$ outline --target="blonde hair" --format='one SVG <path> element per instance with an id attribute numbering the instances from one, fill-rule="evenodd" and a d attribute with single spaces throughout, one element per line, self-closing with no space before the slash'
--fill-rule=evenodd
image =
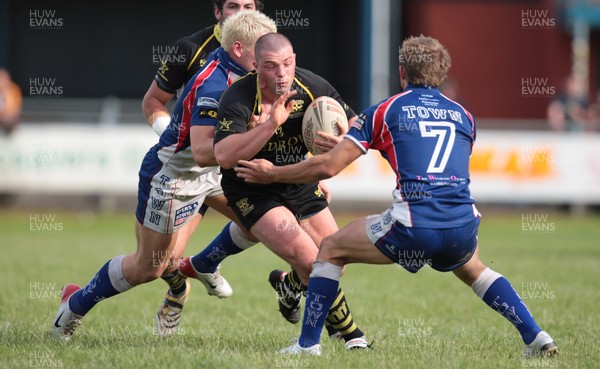
<path id="1" fill-rule="evenodd" d="M 257 11 L 246 10 L 241 11 L 226 19 L 223 23 L 221 45 L 225 50 L 229 50 L 233 45 L 235 41 L 240 41 L 243 45 L 248 47 L 253 46 L 257 39 L 265 33 L 277 32 L 277 28 L 275 22 L 267 16 Z"/>
<path id="2" fill-rule="evenodd" d="M 421 35 L 418 37 L 411 37 L 405 40 L 399 50 L 399 63 L 405 69 L 407 82 L 411 84 L 438 87 L 444 80 L 451 65 L 451 59 L 447 50 L 438 40 Z"/>

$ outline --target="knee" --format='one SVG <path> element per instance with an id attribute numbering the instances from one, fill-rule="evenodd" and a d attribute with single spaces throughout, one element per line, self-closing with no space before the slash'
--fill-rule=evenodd
<path id="1" fill-rule="evenodd" d="M 475 262 L 470 262 L 455 270 L 455 274 L 466 284 L 470 286 L 477 280 L 482 273 L 487 267 L 482 263 L 478 260 L 473 261 Z"/>
<path id="2" fill-rule="evenodd" d="M 335 259 L 339 259 L 343 258 L 341 251 L 339 240 L 335 236 L 335 234 L 325 237 L 323 240 L 320 247 L 319 252 L 317 259 L 323 261 L 331 262 Z"/>
<path id="3" fill-rule="evenodd" d="M 152 268 L 144 270 L 140 270 L 138 274 L 138 278 L 139 284 L 150 282 L 155 280 L 161 277 L 164 272 L 164 268 Z"/>
<path id="4" fill-rule="evenodd" d="M 165 263 L 151 263 L 137 262 L 134 267 L 132 271 L 129 272 L 130 278 L 128 278 L 128 282 L 132 285 L 137 285 L 153 281 L 161 277 L 164 272 L 165 272 L 167 264 L 169 260 L 165 260 Z"/>
<path id="5" fill-rule="evenodd" d="M 303 282 L 303 283 L 307 283 L 309 278 L 310 273 L 312 269 L 312 265 L 315 260 L 314 257 L 306 257 L 306 255 L 302 255 L 298 254 L 290 264 L 298 273 Z"/>

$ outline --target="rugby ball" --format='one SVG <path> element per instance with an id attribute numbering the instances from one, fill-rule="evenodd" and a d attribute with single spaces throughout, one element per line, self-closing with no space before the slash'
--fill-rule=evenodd
<path id="1" fill-rule="evenodd" d="M 302 133 L 305 144 L 307 148 L 313 155 L 317 155 L 321 153 L 318 149 L 314 147 L 314 140 L 322 137 L 316 134 L 320 131 L 336 136 L 340 136 L 341 132 L 338 123 L 342 124 L 347 130 L 348 122 L 345 112 L 341 105 L 333 98 L 326 96 L 322 96 L 315 99 L 307 108 L 304 114 L 302 124 Z"/>

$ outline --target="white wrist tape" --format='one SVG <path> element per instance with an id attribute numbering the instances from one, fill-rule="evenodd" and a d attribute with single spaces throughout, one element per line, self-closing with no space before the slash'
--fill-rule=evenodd
<path id="1" fill-rule="evenodd" d="M 156 118 L 152 124 L 152 127 L 155 133 L 159 136 L 163 135 L 162 134 L 166 129 L 170 123 L 171 118 L 169 116 L 165 115 L 161 115 Z"/>

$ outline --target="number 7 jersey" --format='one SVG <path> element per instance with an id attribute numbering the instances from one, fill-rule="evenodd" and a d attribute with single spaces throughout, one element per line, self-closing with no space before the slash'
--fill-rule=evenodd
<path id="1" fill-rule="evenodd" d="M 370 149 L 378 150 L 389 163 L 396 176 L 396 187 L 393 192 L 394 201 L 391 208 L 391 216 L 406 227 L 432 228 L 453 228 L 466 224 L 479 214 L 474 206 L 475 201 L 470 195 L 469 163 L 472 147 L 476 137 L 474 120 L 471 114 L 459 104 L 447 98 L 436 88 L 408 85 L 405 91 L 365 110 L 354 123 L 345 138 L 352 140 L 365 153 Z"/>

